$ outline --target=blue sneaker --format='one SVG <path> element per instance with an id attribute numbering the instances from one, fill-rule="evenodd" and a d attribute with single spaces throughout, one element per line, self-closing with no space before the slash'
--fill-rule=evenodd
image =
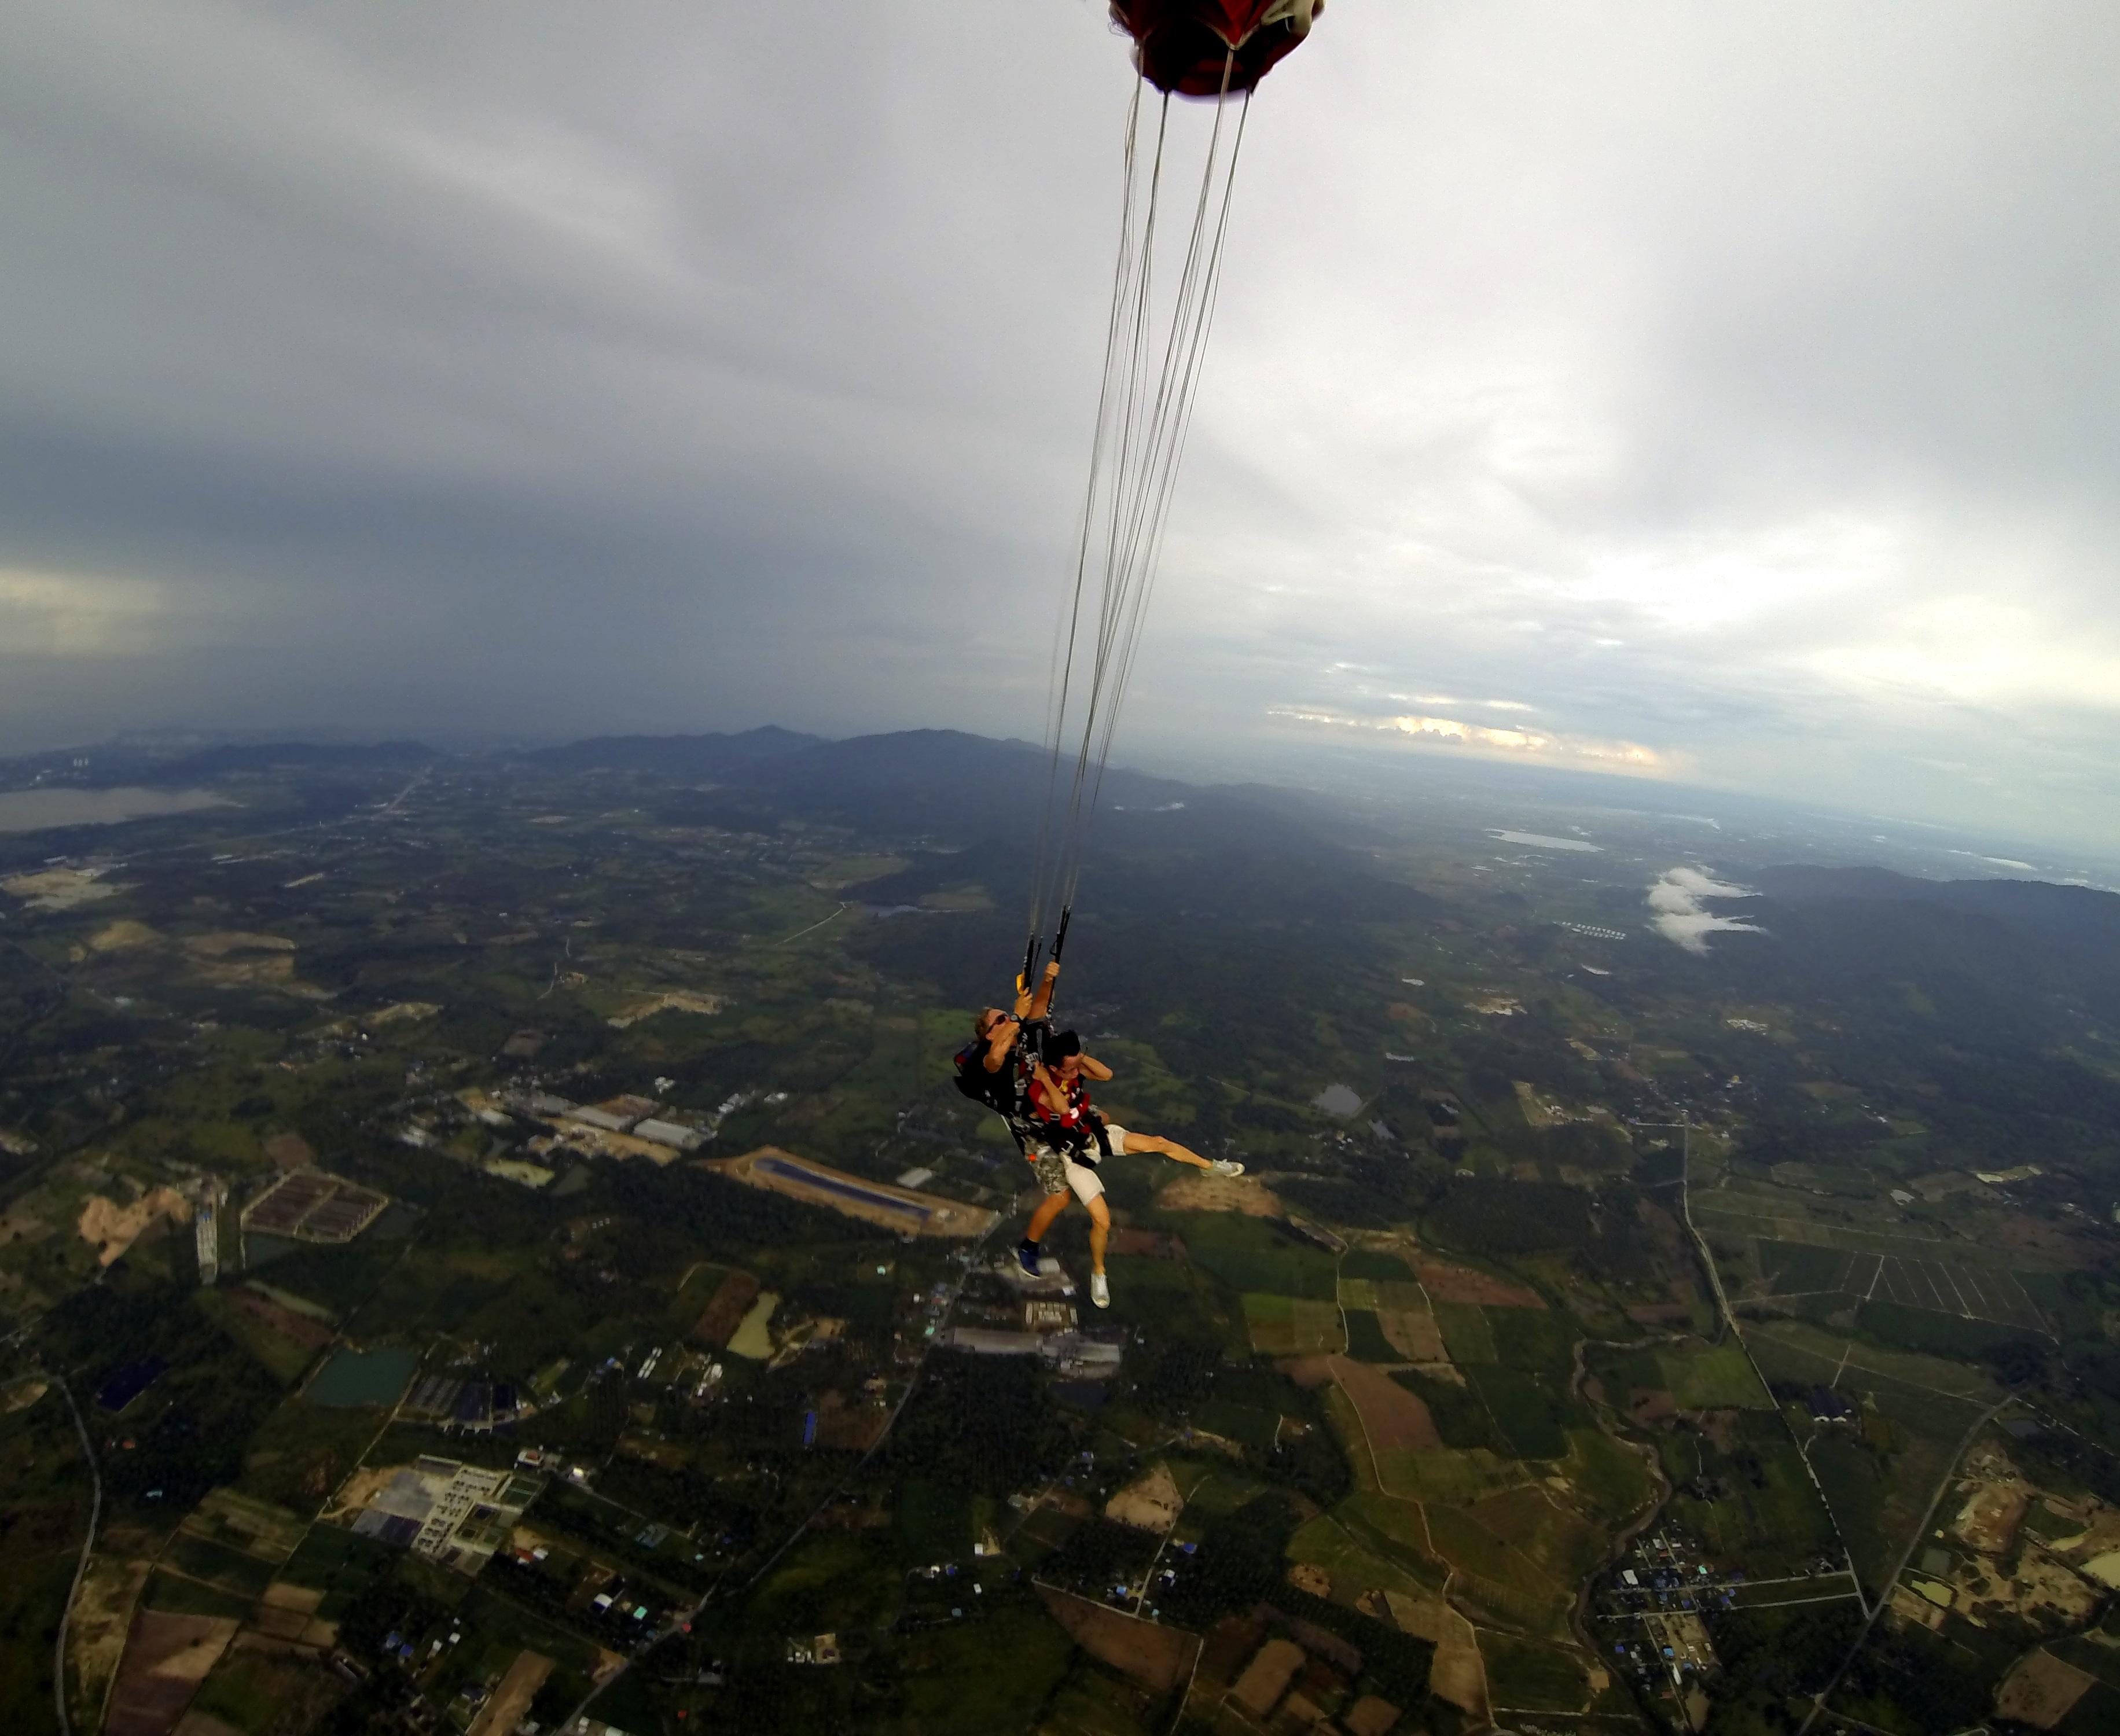
<path id="1" fill-rule="evenodd" d="M 1019 1243 L 1016 1253 L 1020 1267 L 1025 1274 L 1034 1278 L 1040 1275 L 1039 1243 L 1025 1239 Z"/>

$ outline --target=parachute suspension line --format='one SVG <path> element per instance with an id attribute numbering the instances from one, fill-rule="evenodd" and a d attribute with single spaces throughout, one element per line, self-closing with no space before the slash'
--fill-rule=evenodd
<path id="1" fill-rule="evenodd" d="M 1131 617 L 1119 638 L 1119 663 L 1109 704 L 1105 708 L 1086 811 L 1094 814 L 1138 648 L 1141 628 L 1159 573 L 1162 545 L 1175 484 L 1188 436 L 1199 374 L 1218 299 L 1224 248 L 1251 92 L 1244 93 L 1212 237 L 1206 262 L 1198 314 L 1188 342 L 1183 373 L 1175 392 L 1172 429 L 1154 491 L 1152 508 L 1145 527 L 1146 545 L 1141 562 L 1141 580 L 1130 606 Z"/>
<path id="2" fill-rule="evenodd" d="M 1245 94 L 1226 164 L 1220 153 L 1225 102 L 1234 63 L 1234 49 L 1228 57 L 1169 325 L 1151 384 L 1154 228 L 1164 142 L 1161 129 L 1142 236 L 1130 262 L 1123 240 L 1120 266 L 1134 269 L 1124 295 L 1131 330 L 1123 358 L 1108 345 L 1105 402 L 1118 424 L 1109 429 L 1101 412 L 1085 524 L 1103 531 L 1097 629 L 1066 805 L 1051 861 L 1042 829 L 1038 883 L 1033 895 L 1033 935 L 1046 908 L 1070 909 L 1079 883 L 1089 823 L 1095 807 L 1155 573 L 1214 309 L 1249 94 Z M 1071 617 L 1067 655 L 1050 714 L 1055 722 L 1046 824 L 1054 824 L 1059 755 L 1066 736 L 1076 630 Z M 1072 612 L 1080 614 L 1090 531 L 1086 528 Z M 1113 391 L 1114 363 L 1123 364 L 1123 383 Z M 1100 470 L 1107 456 L 1113 460 L 1109 477 Z"/>
<path id="3" fill-rule="evenodd" d="M 1104 363 L 1071 597 L 1057 620 L 1048 678 L 1048 717 L 1044 740 L 1049 760 L 1047 796 L 1042 808 L 1030 903 L 1025 977 L 1034 966 L 1044 917 L 1064 723 L 1076 650 L 1082 601 L 1113 421 L 1125 427 L 1130 415 L 1118 406 L 1131 390 L 1134 370 L 1125 366 L 1121 335 L 1137 318 L 1142 285 L 1134 268 L 1138 251 L 1135 234 L 1140 110 L 1146 81 L 1136 80 L 1128 106 L 1124 132 L 1122 223 L 1114 268 Z M 1149 181 L 1144 242 L 1152 244 L 1155 213 L 1168 115 L 1167 96 L 1159 121 L 1155 161 Z"/>

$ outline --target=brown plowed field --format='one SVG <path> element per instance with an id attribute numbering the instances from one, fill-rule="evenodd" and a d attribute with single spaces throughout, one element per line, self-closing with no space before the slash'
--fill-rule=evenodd
<path id="1" fill-rule="evenodd" d="M 302 1315 L 244 1286 L 228 1293 L 234 1304 L 275 1332 L 305 1349 L 314 1350 L 331 1343 L 336 1335 L 332 1328 L 314 1319 Z"/>
<path id="2" fill-rule="evenodd" d="M 167 1736 L 184 1713 L 199 1684 L 234 1637 L 239 1624 L 232 1618 L 142 1612 L 135 1617 L 104 1727 L 105 1736 Z"/>
<path id="3" fill-rule="evenodd" d="M 1332 1359 L 1323 1355 L 1280 1359 L 1274 1366 L 1307 1391 L 1327 1385 L 1333 1378 Z"/>
<path id="4" fill-rule="evenodd" d="M 1136 1618 L 1096 1603 L 1040 1585 L 1039 1594 L 1052 1616 L 1089 1655 L 1158 1694 L 1166 1693 L 1188 1678 L 1201 1642 L 1196 1635 Z"/>
<path id="5" fill-rule="evenodd" d="M 2001 1715 L 2042 1729 L 2052 1729 L 2060 1724 L 2094 1683 L 2092 1676 L 2041 1648 L 2023 1660 L 2006 1680 L 1998 1696 L 1997 1710 Z"/>
<path id="6" fill-rule="evenodd" d="M 1439 1330 L 1433 1315 L 1425 1311 L 1378 1309 L 1377 1315 L 1379 1327 L 1388 1342 L 1411 1362 L 1427 1362 L 1448 1360 Z"/>
<path id="7" fill-rule="evenodd" d="M 754 1304 L 760 1287 L 757 1279 L 747 1272 L 732 1271 L 724 1278 L 694 1327 L 692 1335 L 696 1340 L 718 1348 L 723 1347 Z"/>
<path id="8" fill-rule="evenodd" d="M 1335 1355 L 1327 1359 L 1333 1376 L 1356 1409 L 1372 1450 L 1378 1452 L 1415 1448 L 1439 1449 L 1444 1445 L 1425 1404 L 1377 1366 Z"/>
<path id="9" fill-rule="evenodd" d="M 1423 1256 L 1416 1260 L 1418 1278 L 1433 1301 L 1480 1305 L 1545 1308 L 1546 1303 L 1535 1292 L 1504 1279 Z"/>
<path id="10" fill-rule="evenodd" d="M 467 1736 L 506 1736 L 515 1729 L 555 1666 L 554 1659 L 528 1650 L 519 1651 L 490 1698 L 472 1722 Z"/>

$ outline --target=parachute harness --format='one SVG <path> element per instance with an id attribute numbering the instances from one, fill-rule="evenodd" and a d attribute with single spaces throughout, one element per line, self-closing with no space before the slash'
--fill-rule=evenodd
<path id="1" fill-rule="evenodd" d="M 1048 708 L 1048 782 L 1035 855 L 1022 987 L 1029 988 L 1047 917 L 1058 912 L 1051 956 L 1058 959 L 1081 870 L 1085 847 L 1157 572 L 1175 479 L 1180 466 L 1216 304 L 1237 166 L 1252 93 L 1244 89 L 1225 159 L 1222 151 L 1225 112 L 1237 59 L 1234 46 L 1226 58 L 1183 262 L 1165 318 L 1159 318 L 1155 276 L 1158 217 L 1171 103 L 1164 92 L 1143 186 L 1140 132 L 1145 77 L 1137 82 L 1125 121 L 1122 227 L 1113 275 L 1104 360 L 1072 594 L 1056 627 Z M 1085 601 L 1095 615 L 1094 643 L 1085 646 Z M 1072 749 L 1063 793 L 1061 767 Z"/>

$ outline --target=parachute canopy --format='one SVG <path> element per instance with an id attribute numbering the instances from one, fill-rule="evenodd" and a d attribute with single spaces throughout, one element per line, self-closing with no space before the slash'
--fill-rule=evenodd
<path id="1" fill-rule="evenodd" d="M 1250 91 L 1273 66 L 1301 43 L 1323 5 L 1323 0 L 1111 0 L 1113 20 L 1133 39 L 1140 75 L 1165 94 L 1211 98 Z"/>

